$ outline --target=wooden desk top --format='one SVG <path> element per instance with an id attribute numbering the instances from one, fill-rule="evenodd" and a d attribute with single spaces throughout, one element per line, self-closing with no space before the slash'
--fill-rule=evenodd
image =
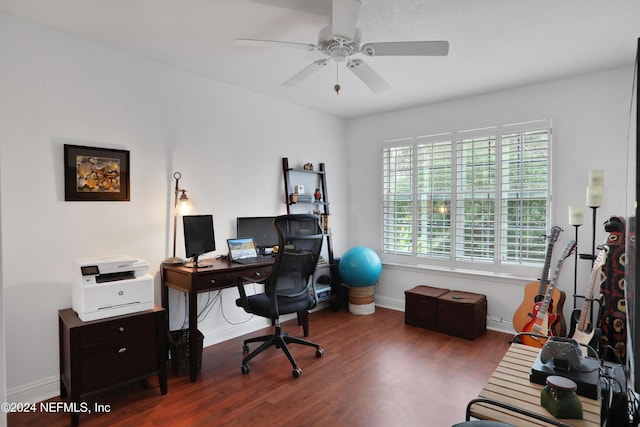
<path id="1" fill-rule="evenodd" d="M 552 418 L 551 414 L 540 405 L 540 397 L 543 386 L 529 381 L 530 370 L 540 350 L 539 348 L 513 343 L 481 392 L 479 397 L 491 399 L 511 405 L 525 410 Z M 497 407 L 476 402 L 471 409 L 471 415 L 476 418 L 490 420 L 500 421 L 517 426 L 548 426 L 549 424 Z M 578 427 L 587 426 L 600 426 L 600 401 L 579 396 L 583 407 L 583 419 L 563 419 L 562 422 Z"/>
<path id="2" fill-rule="evenodd" d="M 170 287 L 186 292 L 200 292 L 227 288 L 236 286 L 236 281 L 238 277 L 247 277 L 255 279 L 257 281 L 267 276 L 270 272 L 275 259 L 267 257 L 264 262 L 249 265 L 234 263 L 225 258 L 205 259 L 200 261 L 209 267 L 189 267 L 182 265 L 163 265 L 162 269 L 163 285 Z"/>
<path id="3" fill-rule="evenodd" d="M 259 266 L 270 265 L 274 263 L 275 259 L 274 257 L 265 257 L 264 262 L 253 264 L 241 264 L 232 262 L 227 258 L 213 258 L 200 260 L 201 264 L 209 265 L 206 267 L 190 267 L 183 265 L 163 265 L 163 267 L 169 269 L 180 272 L 191 274 L 205 274 L 222 270 L 234 270 L 250 269 Z"/>

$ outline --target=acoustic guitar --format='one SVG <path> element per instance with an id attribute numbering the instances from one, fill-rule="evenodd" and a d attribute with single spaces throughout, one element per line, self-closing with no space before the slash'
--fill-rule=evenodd
<path id="1" fill-rule="evenodd" d="M 593 264 L 591 272 L 589 289 L 587 291 L 583 305 L 581 310 L 574 310 L 571 319 L 571 325 L 569 337 L 573 339 L 577 342 L 584 345 L 590 345 L 596 332 L 596 328 L 593 327 L 587 319 L 589 315 L 596 284 L 600 284 L 601 280 L 601 271 L 607 260 L 609 250 L 608 246 L 605 246 L 599 253 Z M 584 351 L 587 348 L 582 347 Z"/>
<path id="2" fill-rule="evenodd" d="M 554 245 L 562 229 L 555 225 L 551 229 L 547 237 L 547 243 L 546 254 L 542 273 L 538 282 L 531 282 L 525 286 L 523 301 L 514 314 L 513 319 L 513 326 L 516 332 L 522 332 L 524 327 L 533 319 L 533 308 L 535 304 L 543 299 L 546 292 L 549 281 L 549 271 Z M 562 291 L 555 289 L 552 294 L 552 298 L 549 304 L 549 312 L 561 316 L 556 323 L 556 335 L 561 336 L 565 336 L 566 332 L 566 323 L 562 317 L 563 306 L 566 296 Z"/>
<path id="3" fill-rule="evenodd" d="M 576 250 L 576 244 L 575 240 L 571 240 L 567 245 L 560 257 L 556 266 L 553 277 L 547 289 L 546 293 L 542 302 L 537 302 L 533 308 L 533 318 L 524 328 L 522 332 L 529 332 L 546 336 L 555 336 L 553 327 L 560 317 L 556 314 L 550 313 L 548 309 L 551 302 L 553 292 L 556 287 L 560 273 L 565 260 Z M 522 338 L 522 343 L 531 346 L 542 348 L 547 339 L 523 335 Z"/>

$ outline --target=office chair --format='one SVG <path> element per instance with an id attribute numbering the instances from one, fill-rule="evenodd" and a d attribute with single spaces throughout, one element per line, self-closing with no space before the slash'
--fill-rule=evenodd
<path id="1" fill-rule="evenodd" d="M 279 319 L 280 315 L 302 312 L 313 308 L 317 303 L 312 277 L 315 271 L 323 241 L 323 235 L 316 216 L 304 214 L 278 216 L 273 221 L 279 237 L 279 249 L 271 273 L 262 282 L 264 286 L 264 293 L 247 296 L 244 287 L 245 283 L 255 283 L 255 279 L 245 278 L 238 278 L 237 285 L 240 295 L 235 304 L 249 313 L 271 319 L 275 329 L 273 334 L 248 339 L 244 341 L 241 373 L 246 374 L 250 371 L 248 362 L 263 351 L 272 346 L 279 348 L 285 353 L 293 368 L 292 376 L 296 378 L 300 377 L 302 373 L 286 344 L 300 344 L 316 348 L 316 356 L 321 357 L 324 352 L 318 344 L 299 338 L 291 336 L 281 330 Z M 249 354 L 249 343 L 260 342 L 263 343 Z"/>

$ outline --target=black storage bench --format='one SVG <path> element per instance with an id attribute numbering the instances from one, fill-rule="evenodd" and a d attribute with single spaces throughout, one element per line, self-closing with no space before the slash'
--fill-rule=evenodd
<path id="1" fill-rule="evenodd" d="M 424 328 L 438 331 L 438 297 L 447 293 L 450 290 L 421 285 L 405 291 L 405 324 Z"/>
<path id="2" fill-rule="evenodd" d="M 438 330 L 443 333 L 471 340 L 486 332 L 487 300 L 485 295 L 466 292 L 454 291 L 450 291 L 438 297 L 437 308 L 438 318 L 437 320 Z"/>

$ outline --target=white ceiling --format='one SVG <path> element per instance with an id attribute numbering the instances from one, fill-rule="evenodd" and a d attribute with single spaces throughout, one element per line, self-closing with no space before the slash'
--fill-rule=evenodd
<path id="1" fill-rule="evenodd" d="M 376 95 L 343 66 L 329 65 L 295 87 L 281 87 L 282 83 L 319 56 L 295 48 L 239 46 L 234 43 L 237 37 L 316 43 L 319 30 L 329 24 L 328 18 L 245 0 L 0 0 L 0 12 L 127 51 L 241 87 L 343 118 L 348 118 L 468 96 L 579 74 L 634 64 L 640 28 L 640 0 L 363 0 L 358 23 L 364 42 L 427 40 L 449 40 L 450 54 L 445 57 L 361 57 L 390 84 L 391 90 Z M 342 89 L 339 95 L 335 94 L 336 70 Z"/>

